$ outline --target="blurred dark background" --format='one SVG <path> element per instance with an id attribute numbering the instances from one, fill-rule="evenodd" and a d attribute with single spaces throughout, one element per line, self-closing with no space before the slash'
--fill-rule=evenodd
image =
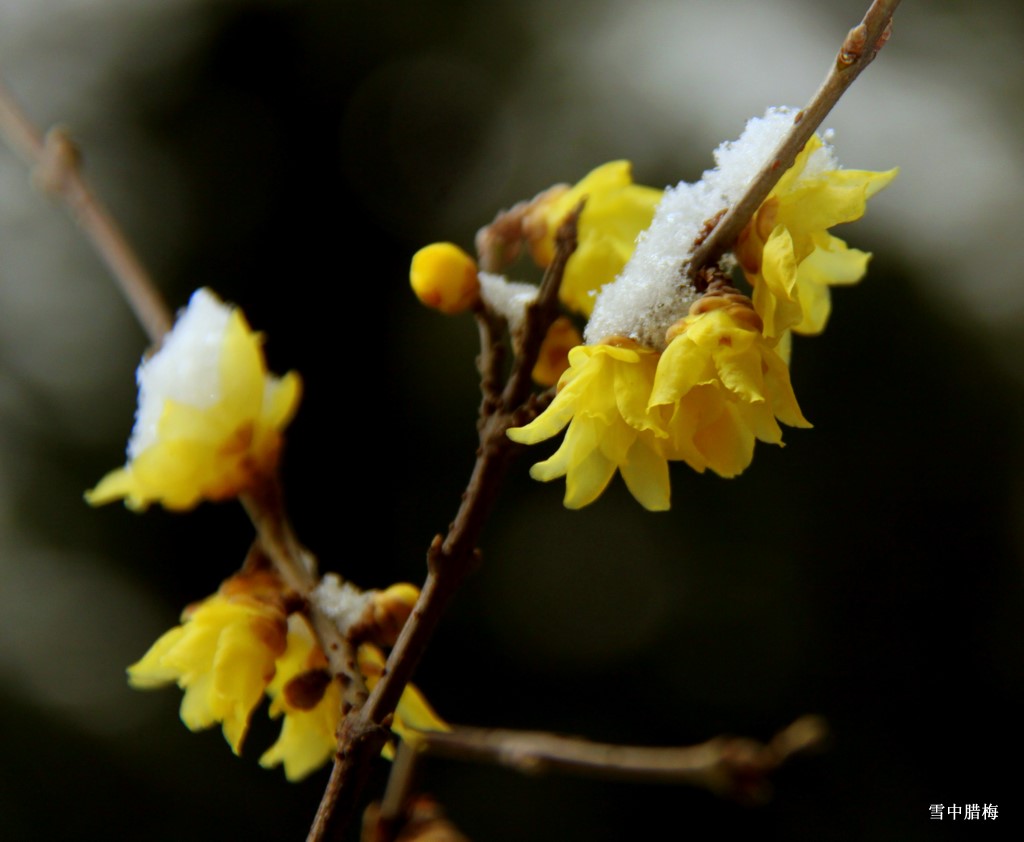
<path id="1" fill-rule="evenodd" d="M 864 283 L 838 292 L 825 336 L 795 343 L 792 378 L 813 431 L 787 431 L 786 449 L 760 447 L 749 472 L 733 482 L 674 468 L 672 513 L 646 514 L 618 482 L 586 511 L 562 510 L 560 484 L 537 485 L 516 465 L 483 542 L 485 565 L 456 601 L 416 679 L 443 717 L 459 723 L 549 730 L 632 744 L 687 744 L 724 732 L 765 738 L 804 712 L 823 714 L 832 726 L 828 749 L 780 771 L 773 802 L 751 810 L 684 788 L 517 776 L 494 768 L 431 761 L 424 782 L 473 840 L 616 840 L 697 834 L 795 840 L 959 839 L 960 823 L 930 821 L 929 804 L 997 804 L 1000 827 L 1018 826 L 1022 685 L 1022 249 L 1017 233 L 1019 191 L 1022 12 L 1017 4 L 904 3 L 892 42 L 827 122 L 845 166 L 903 171 L 860 222 L 837 233 L 875 256 Z M 769 105 L 804 103 L 865 2 L 327 2 L 172 0 L 158 4 L 5 0 L 0 6 L 0 71 L 38 123 L 66 122 L 85 149 L 88 171 L 177 308 L 203 284 L 242 306 L 253 326 L 266 332 L 272 369 L 301 371 L 307 392 L 290 434 L 284 474 L 297 531 L 325 565 L 367 588 L 423 578 L 425 546 L 450 521 L 473 460 L 477 394 L 473 321 L 421 310 L 406 287 L 410 254 L 435 238 L 471 245 L 474 231 L 501 208 L 616 157 L 632 158 L 637 181 L 658 186 L 699 177 L 716 145 Z M 242 760 L 233 757 L 218 730 L 192 735 L 178 721 L 179 691 L 132 692 L 122 670 L 242 562 L 252 531 L 238 506 L 207 504 L 188 516 L 86 508 L 80 493 L 122 460 L 134 405 L 133 373 L 145 342 L 96 259 L 60 211 L 31 190 L 23 166 L 0 149 L 0 573 L 0 811 L 4 839 L 303 839 L 327 777 L 325 771 L 296 786 L 255 763 L 277 731 L 260 710 Z M 369 789 L 379 793 L 387 770 L 383 763 Z"/>

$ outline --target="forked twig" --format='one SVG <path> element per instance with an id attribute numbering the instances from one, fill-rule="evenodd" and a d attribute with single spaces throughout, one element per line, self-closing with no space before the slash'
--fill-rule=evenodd
<path id="1" fill-rule="evenodd" d="M 765 743 L 747 738 L 719 736 L 694 746 L 656 747 L 605 744 L 551 733 L 453 726 L 449 732 L 419 732 L 414 745 L 403 743 L 399 749 L 377 817 L 379 842 L 392 839 L 391 830 L 399 826 L 413 796 L 418 768 L 430 756 L 501 766 L 528 775 L 558 773 L 614 780 L 667 783 L 695 786 L 744 803 L 763 803 L 770 795 L 769 775 L 795 755 L 821 746 L 827 735 L 826 723 L 818 716 L 802 716 Z"/>
<path id="2" fill-rule="evenodd" d="M 527 316 L 521 352 L 500 398 L 484 389 L 478 424 L 480 446 L 472 473 L 458 511 L 445 537 L 436 536 L 427 553 L 428 574 L 419 598 L 388 659 L 384 672 L 364 706 L 343 721 L 338 751 L 328 784 L 307 841 L 326 839 L 329 823 L 340 821 L 343 825 L 353 816 L 367 765 L 380 751 L 389 733 L 382 726 L 394 710 L 445 610 L 466 577 L 479 563 L 478 538 L 497 498 L 507 468 L 519 447 L 506 437 L 506 430 L 522 422 L 524 415 L 531 412 L 528 390 L 524 394 L 521 378 L 532 370 L 540 343 L 555 315 L 551 300 L 556 299 L 564 267 L 576 244 L 577 209 L 566 218 L 556 239 L 556 255 L 545 276 L 538 299 Z M 480 334 L 498 340 L 488 331 Z"/>

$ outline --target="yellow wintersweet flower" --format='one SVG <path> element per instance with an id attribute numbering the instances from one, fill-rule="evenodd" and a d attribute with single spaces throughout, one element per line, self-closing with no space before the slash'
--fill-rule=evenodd
<path id="1" fill-rule="evenodd" d="M 201 499 L 218 500 L 230 498 L 248 490 L 276 469 L 282 442 L 282 432 L 296 411 L 300 396 L 300 379 L 294 371 L 280 378 L 268 374 L 259 335 L 251 330 L 241 312 L 222 303 L 211 291 L 203 289 L 197 291 L 158 351 L 138 367 L 139 402 L 125 466 L 106 475 L 85 497 L 90 504 L 98 505 L 122 498 L 131 509 L 143 509 L 153 502 L 178 510 L 194 507 Z"/>
<path id="2" fill-rule="evenodd" d="M 750 464 L 755 439 L 781 445 L 782 433 L 776 418 L 791 426 L 810 427 L 797 405 L 786 364 L 762 333 L 762 324 L 747 298 L 725 286 L 710 290 L 691 307 L 690 314 L 668 331 L 668 346 L 659 359 L 648 406 L 671 411 L 669 443 L 662 447 L 670 459 L 682 459 L 701 472 L 706 467 L 725 477 L 736 476 Z"/>
<path id="3" fill-rule="evenodd" d="M 269 713 L 273 717 L 284 716 L 280 737 L 260 758 L 260 764 L 267 769 L 283 763 L 286 778 L 297 782 L 320 767 L 330 759 L 337 747 L 337 729 L 340 721 L 341 689 L 337 682 L 331 680 L 325 656 L 317 643 L 306 619 L 300 615 L 292 615 L 288 621 L 287 648 L 276 664 L 276 674 L 266 690 L 271 702 Z"/>
<path id="4" fill-rule="evenodd" d="M 140 661 L 128 668 L 129 683 L 135 688 L 151 689 L 175 682 L 185 691 L 180 710 L 181 719 L 190 730 L 197 731 L 222 721 L 224 735 L 234 752 L 238 755 L 252 713 L 275 671 L 275 661 L 285 650 L 286 618 L 280 595 L 280 583 L 271 573 L 238 574 L 226 581 L 215 595 L 189 607 L 182 613 L 182 623 L 161 636 Z"/>
<path id="5" fill-rule="evenodd" d="M 667 462 L 658 439 L 666 437 L 667 412 L 647 406 L 658 363 L 658 354 L 626 339 L 610 344 L 577 346 L 569 352 L 570 367 L 561 378 L 558 394 L 544 412 L 525 427 L 509 429 L 508 438 L 523 444 L 534 444 L 556 435 L 568 424 L 563 443 L 552 457 L 531 467 L 531 476 L 543 482 L 566 476 L 565 507 L 576 509 L 589 504 L 601 494 L 617 469 L 635 498 L 649 510 L 659 511 L 669 509 L 669 482 Z"/>
<path id="6" fill-rule="evenodd" d="M 283 764 L 286 777 L 292 781 L 300 780 L 327 762 L 337 749 L 337 730 L 340 724 L 342 700 L 340 684 L 331 680 L 326 658 L 316 641 L 306 619 L 300 615 L 289 617 L 287 649 L 277 662 L 277 672 L 266 691 L 271 699 L 270 713 L 272 717 L 284 716 L 280 737 L 260 758 L 260 764 L 267 768 Z M 403 691 L 391 727 L 404 740 L 415 740 L 415 731 L 449 729 L 435 713 L 417 688 L 410 684 Z M 364 643 L 358 649 L 358 667 L 371 691 L 379 678 L 385 662 L 382 652 L 374 644 Z M 391 749 L 385 749 L 385 755 L 390 757 Z"/>
<path id="7" fill-rule="evenodd" d="M 413 257 L 410 269 L 410 285 L 422 304 L 446 314 L 455 314 L 465 311 L 475 304 L 479 298 L 480 286 L 476 262 L 470 255 L 454 244 L 440 241 L 421 248 Z"/>
<path id="8" fill-rule="evenodd" d="M 585 197 L 587 201 L 578 224 L 578 247 L 568 261 L 560 290 L 560 298 L 567 306 L 588 316 L 593 310 L 595 293 L 604 285 L 613 281 L 631 255 L 639 233 L 649 226 L 656 206 L 661 199 L 662 191 L 632 183 L 630 161 L 614 161 L 596 168 L 574 186 L 560 191 L 550 191 L 538 199 L 523 222 L 533 259 L 542 267 L 549 265 L 554 257 L 556 232 L 566 216 Z"/>
<path id="9" fill-rule="evenodd" d="M 764 321 L 766 336 L 777 338 L 788 328 L 803 334 L 819 334 L 824 328 L 831 310 L 829 286 L 857 283 L 864 275 L 870 254 L 848 247 L 844 241 L 829 234 L 827 228 L 858 219 L 864 214 L 867 200 L 884 187 L 898 174 L 896 169 L 885 172 L 839 169 L 817 135 L 812 137 L 740 235 L 734 250 L 749 282 L 753 285 L 753 303 Z"/>

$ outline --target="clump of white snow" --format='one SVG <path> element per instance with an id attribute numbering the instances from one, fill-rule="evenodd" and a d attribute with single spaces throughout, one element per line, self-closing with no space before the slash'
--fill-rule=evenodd
<path id="1" fill-rule="evenodd" d="M 204 288 L 196 291 L 166 337 L 159 351 L 139 365 L 136 376 L 139 391 L 135 422 L 127 448 L 128 458 L 133 459 L 156 441 L 158 424 L 167 400 L 202 408 L 213 406 L 221 399 L 221 376 L 220 367 L 224 338 L 232 308 L 225 304 L 209 289 Z"/>
<path id="2" fill-rule="evenodd" d="M 508 281 L 504 276 L 480 271 L 479 276 L 481 297 L 490 309 L 504 318 L 508 323 L 510 331 L 514 333 L 520 328 L 525 317 L 526 308 L 536 301 L 540 289 L 532 284 Z"/>
<path id="3" fill-rule="evenodd" d="M 312 600 L 322 612 L 334 621 L 343 636 L 362 618 L 366 608 L 373 600 L 373 592 L 363 592 L 348 582 L 343 582 L 336 574 L 327 573 L 311 594 Z"/>
<path id="4" fill-rule="evenodd" d="M 633 255 L 617 278 L 600 291 L 585 331 L 586 343 L 594 344 L 609 336 L 625 336 L 658 351 L 665 347 L 665 331 L 685 315 L 698 294 L 684 279 L 681 272 L 705 223 L 740 199 L 748 184 L 770 158 L 784 135 L 792 125 L 797 109 L 773 106 L 762 118 L 751 118 L 739 140 L 723 142 L 714 152 L 716 167 L 705 172 L 700 180 L 693 184 L 682 182 L 666 190 L 649 227 L 639 235 Z M 810 156 L 805 172 L 809 175 L 838 168 L 831 147 L 826 145 Z"/>

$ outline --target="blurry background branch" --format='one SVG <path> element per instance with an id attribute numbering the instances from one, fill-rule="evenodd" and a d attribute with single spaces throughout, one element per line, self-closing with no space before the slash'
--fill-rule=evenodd
<path id="1" fill-rule="evenodd" d="M 824 721 L 816 716 L 803 716 L 765 743 L 745 738 L 721 736 L 691 747 L 652 747 L 603 744 L 544 732 L 531 732 L 454 726 L 448 733 L 420 733 L 415 745 L 401 744 L 379 812 L 379 821 L 383 827 L 398 827 L 412 800 L 418 769 L 430 756 L 503 766 L 528 775 L 560 773 L 614 780 L 682 784 L 703 788 L 747 804 L 763 803 L 770 794 L 768 775 L 798 753 L 820 747 L 827 734 Z M 377 839 L 387 842 L 392 838 L 383 833 Z"/>
<path id="2" fill-rule="evenodd" d="M 170 329 L 172 322 L 171 314 L 154 281 L 134 253 L 117 223 L 96 196 L 82 175 L 80 153 L 64 129 L 57 127 L 42 135 L 19 106 L 10 91 L 0 78 L 0 134 L 26 162 L 32 171 L 34 182 L 40 189 L 61 201 L 81 228 L 101 259 L 105 262 L 136 318 L 153 344 L 157 344 Z"/>

